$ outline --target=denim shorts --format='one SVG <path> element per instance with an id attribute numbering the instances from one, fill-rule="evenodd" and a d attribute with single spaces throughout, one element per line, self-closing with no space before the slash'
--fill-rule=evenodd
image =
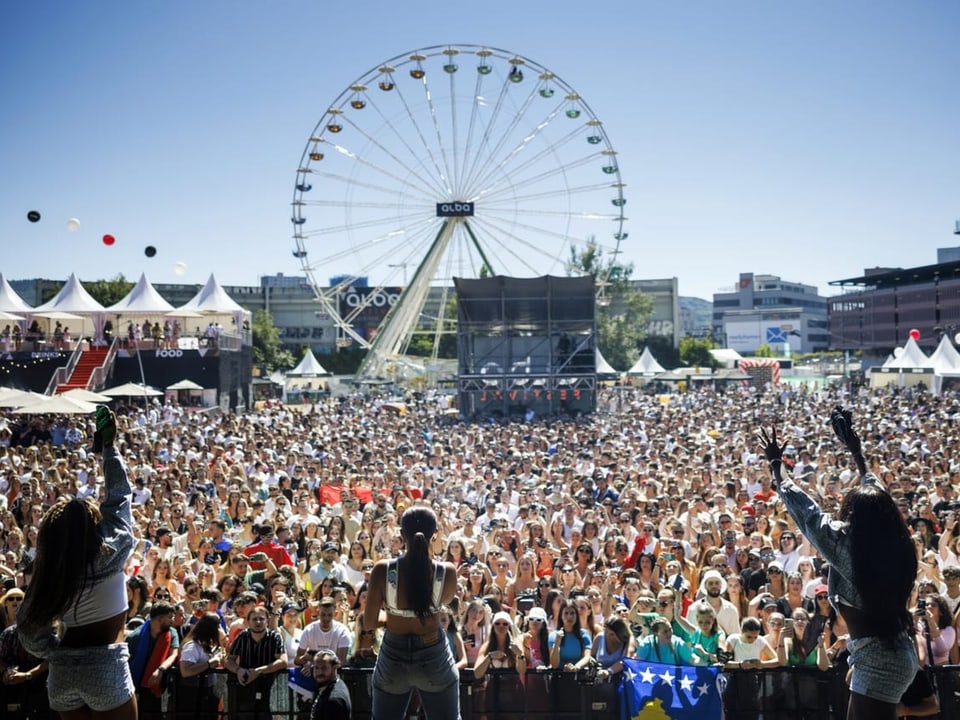
<path id="1" fill-rule="evenodd" d="M 102 646 L 68 648 L 60 647 L 51 651 L 49 659 L 49 671 L 47 683 L 50 708 L 59 712 L 75 710 L 85 706 L 95 711 L 108 711 L 124 705 L 134 694 L 135 690 L 129 668 L 129 651 L 126 642 Z"/>
<path id="2" fill-rule="evenodd" d="M 913 638 L 902 632 L 889 643 L 874 636 L 848 640 L 845 646 L 850 655 L 849 660 L 852 670 L 850 691 L 884 702 L 896 704 L 913 680 L 919 668 L 919 662 Z"/>
<path id="3" fill-rule="evenodd" d="M 413 689 L 418 690 L 422 705 L 427 717 L 432 720 L 460 720 L 459 685 L 459 676 L 449 644 L 438 629 L 435 643 L 418 635 L 397 635 L 386 631 L 383 637 L 373 674 L 373 700 L 372 717 L 376 719 L 391 720 L 404 717 Z"/>

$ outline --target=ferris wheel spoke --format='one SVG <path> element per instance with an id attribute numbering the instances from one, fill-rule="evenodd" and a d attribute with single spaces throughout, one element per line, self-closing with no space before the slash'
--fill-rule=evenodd
<path id="1" fill-rule="evenodd" d="M 511 177 L 509 181 L 505 178 L 500 180 L 494 185 L 484 191 L 491 194 L 498 189 L 502 192 L 508 192 L 517 186 L 528 187 L 551 179 L 558 178 L 562 180 L 564 189 L 566 190 L 567 176 L 571 171 L 589 164 L 596 158 L 582 158 L 559 167 L 546 169 L 535 175 L 527 177 Z"/>
<path id="2" fill-rule="evenodd" d="M 482 86 L 485 75 L 478 72 L 476 78 L 470 104 L 471 106 L 470 118 L 464 146 L 463 167 L 463 172 L 464 176 L 458 178 L 458 184 L 456 188 L 457 196 L 462 198 L 466 193 L 464 183 L 466 174 L 470 165 L 470 158 L 473 139 L 477 124 L 480 118 L 480 108 L 486 106 L 486 102 L 481 95 Z"/>
<path id="3" fill-rule="evenodd" d="M 523 201 L 533 201 L 571 195 L 582 195 L 599 192 L 612 187 L 608 181 L 589 185 L 549 190 L 537 193 L 527 193 L 511 195 L 507 194 L 506 187 L 485 197 L 483 203 L 484 209 L 497 207 Z"/>
<path id="4" fill-rule="evenodd" d="M 437 142 L 437 147 L 443 162 L 443 166 L 445 172 L 443 177 L 446 179 L 446 192 L 448 197 L 453 198 L 453 187 L 454 177 L 451 171 L 447 154 L 447 148 L 440 127 L 440 123 L 438 115 L 438 111 L 434 103 L 433 94 L 431 93 L 429 83 L 430 75 L 428 74 L 423 79 L 423 87 L 431 118 Z M 451 73 L 451 84 L 453 81 L 453 76 Z"/>
<path id="5" fill-rule="evenodd" d="M 509 80 L 504 78 L 501 84 L 498 95 L 489 119 L 484 127 L 473 161 L 470 165 L 464 180 L 464 191 L 468 193 L 472 182 L 471 178 L 474 176 L 477 166 L 483 162 L 482 158 L 486 157 L 487 149 L 496 127 L 509 90 Z"/>
<path id="6" fill-rule="evenodd" d="M 379 227 L 387 224 L 391 227 L 396 227 L 396 222 L 401 219 L 406 218 L 423 218 L 422 214 L 418 215 L 413 215 L 395 216 L 388 218 L 379 218 L 363 221 L 354 222 L 350 224 L 324 227 L 316 230 L 303 233 L 303 237 L 315 237 L 324 236 L 358 230 Z M 368 243 L 376 242 L 379 238 L 374 238 L 364 241 Z"/>
<path id="7" fill-rule="evenodd" d="M 515 111 L 511 120 L 502 130 L 499 139 L 490 149 L 482 163 L 478 164 L 470 182 L 470 187 L 475 187 L 484 183 L 483 178 L 489 174 L 491 168 L 499 164 L 497 160 L 502 150 L 508 143 L 518 129 L 533 101 L 538 95 L 536 86 L 531 86 L 531 89 Z M 519 149 L 523 149 L 526 142 L 537 137 L 536 130 L 532 134 L 528 134 L 519 142 Z"/>
<path id="8" fill-rule="evenodd" d="M 528 231 L 533 235 L 557 241 L 564 245 L 572 240 L 567 233 L 541 226 L 520 222 L 513 216 L 508 221 L 496 220 L 494 218 L 485 216 L 484 221 L 513 240 L 541 253 L 546 254 L 541 245 L 534 242 L 529 239 L 516 234 L 511 228 Z"/>
<path id="9" fill-rule="evenodd" d="M 407 176 L 416 179 L 420 184 L 417 189 L 433 184 L 433 178 L 429 179 L 421 174 L 413 167 L 388 148 L 376 137 L 355 123 L 352 119 L 348 118 L 347 122 L 373 147 L 379 150 L 396 164 L 400 168 L 406 171 Z M 421 162 L 419 164 L 421 168 L 429 173 L 427 169 Z M 436 187 L 440 189 L 441 185 Z"/>
<path id="10" fill-rule="evenodd" d="M 560 137 L 534 154 L 524 156 L 520 154 L 539 137 L 540 132 L 548 126 L 554 115 L 552 115 L 538 126 L 536 131 L 526 136 L 505 156 L 498 162 L 490 161 L 485 175 L 477 179 L 473 186 L 482 187 L 488 183 L 490 178 L 496 175 L 502 175 L 512 162 L 518 158 L 522 158 L 522 162 L 509 168 L 512 173 L 521 173 L 530 168 L 556 157 L 556 153 L 571 143 L 577 138 L 582 136 L 582 126 L 573 129 L 565 135 Z M 596 157 L 599 153 L 590 153 L 587 157 Z"/>
<path id="11" fill-rule="evenodd" d="M 337 145 L 335 149 L 348 157 L 355 162 L 377 173 L 382 176 L 395 181 L 400 185 L 409 188 L 418 192 L 422 192 L 423 188 L 413 183 L 407 178 L 401 176 L 395 172 L 341 146 Z"/>
<path id="12" fill-rule="evenodd" d="M 397 198 L 398 190 L 396 186 L 392 187 L 354 179 L 341 174 L 325 172 L 316 174 L 318 179 L 331 180 L 337 185 L 359 189 L 364 189 L 393 198 Z M 410 200 L 419 200 L 427 207 L 433 208 L 434 200 L 433 196 L 423 195 L 416 197 L 412 195 L 403 197 L 405 205 Z M 412 191 L 420 192 L 424 189 L 414 186 L 409 186 Z M 308 205 L 315 201 L 301 201 Z"/>
<path id="13" fill-rule="evenodd" d="M 396 88 L 397 93 L 406 112 L 408 119 L 435 169 L 437 181 L 445 193 L 450 193 L 449 181 L 445 182 L 446 175 L 441 165 L 437 160 L 434 149 L 428 142 L 417 120 L 416 116 L 412 111 L 402 90 L 399 84 Z"/>
<path id="14" fill-rule="evenodd" d="M 484 244 L 484 251 L 489 252 L 494 248 L 500 248 L 501 252 L 495 253 L 497 257 L 506 256 L 512 258 L 518 265 L 512 263 L 496 268 L 495 271 L 502 274 L 515 274 L 519 265 L 535 275 L 543 275 L 544 260 L 551 264 L 557 262 L 557 255 L 553 252 L 547 252 L 542 244 L 537 243 L 512 231 L 508 225 L 499 223 L 487 217 L 480 223 L 474 223 L 478 237 Z M 545 234 L 556 239 L 562 239 L 564 243 L 568 242 L 567 238 L 558 233 L 545 232 L 533 226 L 517 226 L 523 229 L 536 230 L 540 235 Z M 520 249 L 528 250 L 531 257 L 520 254 Z M 551 251 L 555 251 L 556 245 L 550 247 Z"/>

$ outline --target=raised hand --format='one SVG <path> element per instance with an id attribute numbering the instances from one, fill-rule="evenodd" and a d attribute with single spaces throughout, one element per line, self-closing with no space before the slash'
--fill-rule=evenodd
<path id="1" fill-rule="evenodd" d="M 834 431 L 838 438 L 849 450 L 855 454 L 861 453 L 861 442 L 856 432 L 853 428 L 853 420 L 851 411 L 840 406 L 836 406 L 831 413 L 830 420 Z"/>
<path id="2" fill-rule="evenodd" d="M 786 441 L 781 444 L 779 443 L 776 428 L 775 426 L 771 426 L 769 435 L 765 428 L 761 428 L 757 434 L 758 439 L 763 449 L 766 458 L 768 462 L 782 462 L 782 458 L 783 452 L 787 444 Z"/>

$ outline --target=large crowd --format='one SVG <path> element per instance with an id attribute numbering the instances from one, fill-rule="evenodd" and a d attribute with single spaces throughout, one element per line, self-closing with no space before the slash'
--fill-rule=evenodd
<path id="1" fill-rule="evenodd" d="M 912 530 L 919 564 L 914 609 L 920 658 L 929 664 L 956 663 L 960 591 L 958 488 L 960 484 L 960 401 L 912 389 L 848 390 L 841 385 L 819 389 L 788 386 L 693 389 L 680 395 L 656 395 L 629 386 L 603 389 L 596 413 L 573 420 L 463 424 L 450 415 L 448 397 L 427 393 L 406 398 L 403 414 L 386 399 L 357 394 L 292 408 L 273 401 L 246 413 L 197 412 L 154 402 L 119 407 L 117 444 L 132 483 L 135 550 L 127 565 L 128 620 L 132 636 L 151 623 L 174 628 L 186 674 L 238 653 L 237 641 L 254 619 L 265 615 L 274 655 L 253 663 L 271 669 L 302 668 L 306 686 L 317 651 L 331 650 L 340 666 L 373 667 L 379 636 L 361 632 L 367 579 L 374 562 L 403 552 L 398 519 L 407 507 L 426 502 L 441 519 L 433 554 L 459 568 L 459 592 L 441 616 L 456 663 L 482 678 L 489 669 L 596 669 L 601 677 L 619 673 L 623 657 L 747 669 L 785 665 L 843 666 L 847 631 L 827 597 L 828 568 L 785 512 L 756 439 L 758 428 L 775 426 L 785 440 L 784 468 L 829 512 L 859 479 L 856 467 L 830 430 L 828 413 L 838 403 L 853 408 L 869 468 L 893 495 Z M 105 489 L 88 419 L 10 416 L 0 420 L 0 628 L 0 672 L 8 685 L 41 677 L 43 665 L 16 647 L 13 624 L 31 574 L 37 531 L 45 510 L 65 493 L 100 499 Z M 225 663 L 244 682 L 244 663 Z M 189 628 L 198 628 L 205 641 L 191 643 Z"/>

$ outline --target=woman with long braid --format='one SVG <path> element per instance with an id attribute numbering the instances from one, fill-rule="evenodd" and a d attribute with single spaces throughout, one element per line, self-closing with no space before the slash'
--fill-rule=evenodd
<path id="1" fill-rule="evenodd" d="M 437 518 L 433 511 L 424 506 L 413 506 L 404 512 L 400 524 L 401 535 L 407 550 L 400 558 L 378 562 L 371 572 L 363 621 L 364 633 L 372 636 L 379 624 L 386 625 L 374 671 L 372 718 L 383 720 L 405 717 L 412 691 L 417 689 L 427 717 L 436 720 L 459 720 L 459 677 L 449 644 L 440 628 L 438 616 L 454 596 L 456 589 L 456 569 L 451 563 L 433 562 L 430 550 L 431 541 L 437 529 Z M 385 609 L 385 623 L 380 620 L 380 610 Z"/>
<path id="2" fill-rule="evenodd" d="M 132 491 L 123 462 L 113 444 L 116 433 L 116 417 L 103 405 L 98 409 L 95 448 L 102 446 L 106 495 L 99 507 L 93 500 L 64 496 L 46 512 L 39 529 L 34 574 L 18 616 L 18 631 L 24 646 L 30 653 L 49 660 L 48 690 L 50 706 L 66 720 L 136 720 L 137 708 L 129 666 L 129 650 L 122 638 L 128 606 L 123 568 L 133 548 L 131 505 Z"/>
<path id="3" fill-rule="evenodd" d="M 910 534 L 896 503 L 867 468 L 857 433 L 853 429 L 850 411 L 837 407 L 831 415 L 831 423 L 839 439 L 852 453 L 860 475 L 860 484 L 847 490 L 835 519 L 822 511 L 815 500 L 788 477 L 782 477 L 782 454 L 787 443 L 779 444 L 776 429 L 760 430 L 760 440 L 777 486 L 777 492 L 802 533 L 830 564 L 828 583 L 830 600 L 848 626 L 850 638 L 846 645 L 852 666 L 848 720 L 892 720 L 897 717 L 897 704 L 914 677 L 919 665 L 913 634 L 913 624 L 907 606 L 917 572 L 917 560 Z"/>

